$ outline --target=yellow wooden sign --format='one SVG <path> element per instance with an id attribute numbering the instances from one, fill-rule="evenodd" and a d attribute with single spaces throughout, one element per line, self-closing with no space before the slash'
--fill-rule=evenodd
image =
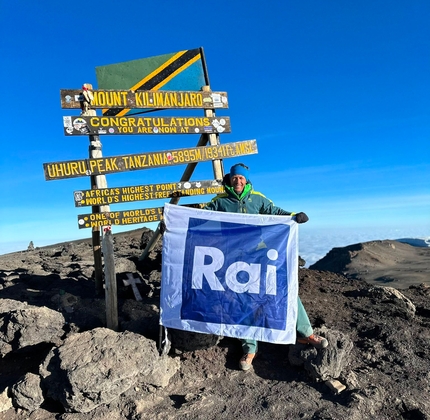
<path id="1" fill-rule="evenodd" d="M 74 199 L 76 207 L 91 206 L 100 206 L 127 202 L 153 200 L 158 199 L 167 199 L 175 197 L 182 197 L 211 194 L 218 194 L 224 192 L 224 188 L 221 181 L 213 180 L 207 180 L 203 181 L 193 181 L 179 182 L 156 184 L 140 185 L 121 187 L 94 189 L 74 191 Z"/>
<path id="2" fill-rule="evenodd" d="M 156 208 L 136 209 L 132 210 L 116 211 L 78 215 L 78 223 L 79 229 L 115 225 L 126 225 L 133 224 L 154 222 L 162 220 L 164 207 L 158 207 Z"/>
<path id="3" fill-rule="evenodd" d="M 149 208 L 118 211 L 111 211 L 107 212 L 78 215 L 78 223 L 79 229 L 116 225 L 125 225 L 146 223 L 159 221 L 163 219 L 163 215 L 164 207 L 156 207 L 154 208 Z M 187 207 L 202 208 L 207 204 L 205 203 L 186 204 Z"/>
<path id="4" fill-rule="evenodd" d="M 46 180 L 54 180 L 105 174 L 148 169 L 192 163 L 234 157 L 258 153 L 256 139 L 218 145 L 215 145 L 156 152 L 87 159 L 72 161 L 52 162 L 43 164 L 45 177 Z"/>
<path id="5" fill-rule="evenodd" d="M 192 116 L 182 117 L 164 117 L 142 116 L 63 116 L 64 133 L 66 136 L 89 135 L 103 135 L 156 134 L 218 134 L 231 132 L 229 117 L 196 117 Z"/>
<path id="6" fill-rule="evenodd" d="M 141 91 L 123 90 L 91 90 L 92 99 L 89 105 L 91 109 L 118 108 L 126 108 L 133 109 L 137 108 L 160 109 L 209 109 L 228 108 L 227 92 L 193 91 L 174 91 L 152 90 Z M 67 89 L 60 89 L 61 105 L 62 109 L 72 109 L 81 108 L 81 104 L 85 99 L 81 90 Z"/>

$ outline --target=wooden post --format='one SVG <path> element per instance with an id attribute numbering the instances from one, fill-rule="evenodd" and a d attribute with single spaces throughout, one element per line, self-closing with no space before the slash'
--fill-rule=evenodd
<path id="1" fill-rule="evenodd" d="M 153 235 L 139 258 L 139 261 L 143 261 L 152 250 L 158 240 L 161 236 L 160 230 L 158 226 Z M 186 167 L 182 176 L 179 182 L 184 182 L 189 181 L 196 167 L 197 163 L 189 163 Z M 208 135 L 204 134 L 200 136 L 198 143 L 196 147 L 205 146 L 208 141 Z M 174 197 L 170 199 L 170 204 L 177 204 L 181 197 Z"/>
<path id="2" fill-rule="evenodd" d="M 95 287 L 97 295 L 103 293 L 103 271 L 101 247 L 101 238 L 102 234 L 99 226 L 92 229 L 92 241 L 94 261 L 95 277 Z M 90 109 L 90 103 L 92 99 L 92 84 L 83 84 L 83 95 L 86 100 L 81 102 L 82 116 L 95 116 L 97 112 L 93 109 Z M 102 157 L 102 145 L 99 136 L 93 135 L 89 135 L 89 158 L 98 158 Z M 102 175 L 90 176 L 91 189 L 107 188 L 106 176 Z M 109 211 L 109 206 L 92 206 L 92 213 L 96 213 Z"/>
<path id="3" fill-rule="evenodd" d="M 214 176 L 215 179 L 223 179 L 223 173 L 224 173 L 223 169 L 222 160 L 219 159 L 212 161 Z M 218 134 L 210 134 L 208 135 L 209 139 L 209 143 L 212 145 L 219 145 L 220 143 Z M 211 109 L 205 109 L 204 112 L 206 117 L 213 117 L 215 116 L 215 112 Z M 210 86 L 204 86 L 202 90 L 207 92 L 211 92 Z"/>
<path id="4" fill-rule="evenodd" d="M 139 261 L 143 261 L 152 250 L 161 235 L 159 225 L 139 258 Z M 219 134 L 205 134 L 200 136 L 200 138 L 197 147 L 201 146 L 205 146 L 208 142 L 212 145 L 219 145 Z M 219 159 L 212 162 L 214 175 L 214 178 L 218 180 L 223 180 L 224 174 L 222 160 Z M 191 163 L 193 164 L 188 164 L 181 178 L 180 182 L 184 182 L 189 180 L 196 167 L 197 163 Z M 163 326 L 160 325 L 159 330 L 159 340 L 158 347 L 160 354 L 162 351 L 162 346 Z M 210 109 L 205 109 L 204 112 L 206 117 L 214 117 L 215 115 L 214 111 Z M 175 197 L 170 200 L 170 204 L 177 204 L 181 197 Z M 205 91 L 211 91 L 210 86 L 204 86 L 202 90 Z"/>
<path id="5" fill-rule="evenodd" d="M 146 246 L 144 250 L 139 258 L 139 261 L 143 261 L 152 250 L 158 240 L 161 236 L 160 230 L 158 226 L 151 239 Z M 208 142 L 212 145 L 219 145 L 219 134 L 204 134 L 200 136 L 199 141 L 196 147 L 205 146 Z M 219 159 L 212 162 L 213 166 L 214 178 L 218 180 L 222 180 L 224 176 L 224 172 L 223 167 L 222 160 Z M 184 182 L 189 181 L 196 167 L 197 163 L 188 164 L 181 178 L 180 182 Z M 214 111 L 210 109 L 204 109 L 205 116 L 210 117 L 214 117 L 215 115 Z M 177 204 L 181 197 L 175 197 L 170 200 L 170 204 Z M 202 90 L 205 91 L 211 91 L 210 86 L 204 86 Z"/>
<path id="6" fill-rule="evenodd" d="M 107 328 L 118 331 L 118 319 L 117 296 L 117 288 L 114 258 L 114 250 L 112 234 L 110 230 L 106 230 L 102 243 L 102 247 L 105 265 L 104 269 L 105 273 L 105 288 L 106 310 L 106 314 Z"/>

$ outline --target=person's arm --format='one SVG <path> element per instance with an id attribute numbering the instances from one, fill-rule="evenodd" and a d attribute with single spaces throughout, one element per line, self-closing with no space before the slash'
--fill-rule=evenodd
<path id="1" fill-rule="evenodd" d="M 259 213 L 265 214 L 280 215 L 286 215 L 293 216 L 296 222 L 300 224 L 300 223 L 304 223 L 309 220 L 308 216 L 303 212 L 296 213 L 287 211 L 279 207 L 274 205 L 272 201 L 266 197 L 262 195 L 260 195 L 263 204 L 262 209 L 263 211 Z"/>
<path id="2" fill-rule="evenodd" d="M 208 210 L 216 211 L 217 210 L 216 207 L 217 207 L 214 201 L 210 201 L 210 202 L 206 204 L 203 208 L 203 209 Z"/>
<path id="3" fill-rule="evenodd" d="M 260 214 L 283 215 L 292 215 L 293 213 L 285 210 L 279 207 L 274 205 L 272 201 L 262 194 L 256 191 L 253 191 L 252 193 L 254 197 L 253 199 L 256 199 L 260 201 L 260 207 L 259 212 Z"/>
<path id="4" fill-rule="evenodd" d="M 222 199 L 226 197 L 228 195 L 225 193 L 221 193 L 216 196 L 202 208 L 206 210 L 217 211 L 225 211 L 222 204 Z"/>
<path id="5" fill-rule="evenodd" d="M 287 211 L 277 206 L 275 206 L 271 201 L 268 207 L 269 212 L 266 214 L 281 215 L 287 215 L 291 216 L 295 214 L 294 213 Z"/>
<path id="6" fill-rule="evenodd" d="M 276 206 L 273 206 L 273 211 L 276 213 L 272 213 L 270 214 L 283 215 L 289 215 L 293 217 L 295 221 L 299 224 L 307 222 L 309 219 L 307 215 L 303 212 L 293 213 L 295 212 L 288 212 Z"/>

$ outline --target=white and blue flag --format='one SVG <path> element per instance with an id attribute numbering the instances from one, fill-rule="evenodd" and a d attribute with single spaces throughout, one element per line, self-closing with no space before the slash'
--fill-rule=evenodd
<path id="1" fill-rule="evenodd" d="M 288 216 L 241 214 L 210 211 L 165 204 L 164 215 L 166 230 L 164 234 L 162 256 L 161 313 L 160 322 L 163 326 L 183 330 L 283 344 L 295 343 L 296 337 L 298 278 L 298 225 Z"/>

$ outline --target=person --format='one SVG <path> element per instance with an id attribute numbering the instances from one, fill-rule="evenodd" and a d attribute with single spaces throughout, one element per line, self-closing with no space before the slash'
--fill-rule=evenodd
<path id="1" fill-rule="evenodd" d="M 232 166 L 229 173 L 225 175 L 223 180 L 224 188 L 224 193 L 218 194 L 203 208 L 207 210 L 240 213 L 282 215 L 286 215 L 293 216 L 296 223 L 304 223 L 309 220 L 307 215 L 302 212 L 294 213 L 286 211 L 279 207 L 275 206 L 273 202 L 262 194 L 254 190 L 249 179 L 249 168 L 241 162 Z M 298 335 L 297 342 L 304 344 L 310 344 L 317 348 L 323 348 L 327 347 L 328 343 L 327 339 L 314 334 L 312 327 L 305 309 L 299 297 L 298 298 L 298 313 L 296 327 Z M 243 354 L 239 363 L 241 370 L 247 370 L 251 368 L 253 360 L 257 352 L 258 344 L 256 340 L 246 339 L 241 339 Z"/>

